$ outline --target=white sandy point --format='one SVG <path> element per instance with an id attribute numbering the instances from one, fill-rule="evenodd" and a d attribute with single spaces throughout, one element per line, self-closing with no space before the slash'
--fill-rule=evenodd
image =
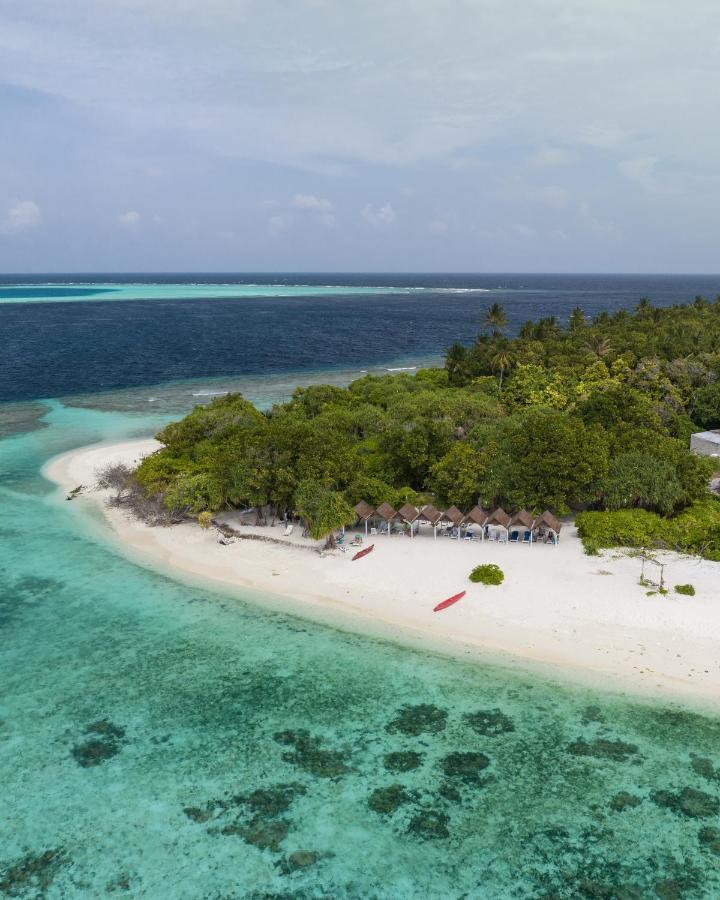
<path id="1" fill-rule="evenodd" d="M 662 554 L 671 594 L 648 597 L 638 583 L 640 561 L 612 552 L 597 558 L 586 556 L 572 526 L 564 529 L 559 547 L 467 543 L 421 535 L 412 539 L 398 535 L 376 537 L 374 553 L 353 564 L 348 553 L 321 556 L 299 546 L 315 543 L 295 536 L 287 548 L 259 541 L 240 541 L 228 547 L 217 544 L 215 534 L 190 523 L 164 528 L 151 528 L 106 505 L 107 492 L 93 491 L 72 502 L 75 509 L 87 510 L 89 504 L 99 504 L 119 546 L 136 561 L 188 580 L 242 593 L 263 605 L 278 606 L 305 616 L 413 645 L 452 653 L 463 658 L 515 662 L 598 686 L 686 699 L 715 708 L 720 700 L 720 564 L 670 553 Z M 65 491 L 95 482 L 95 472 L 110 462 L 134 463 L 160 446 L 154 439 L 80 448 L 53 459 L 43 473 Z M 505 571 L 505 582 L 499 587 L 474 586 L 466 578 L 471 568 L 481 562 L 495 562 Z M 432 613 L 434 604 L 464 588 L 468 593 L 462 601 L 440 613 Z M 672 594 L 673 585 L 690 582 L 697 588 L 695 598 Z M 242 528 L 280 539 L 281 528 Z"/>

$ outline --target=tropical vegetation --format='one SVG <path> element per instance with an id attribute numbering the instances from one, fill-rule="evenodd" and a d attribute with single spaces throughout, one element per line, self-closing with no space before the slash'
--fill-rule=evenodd
<path id="1" fill-rule="evenodd" d="M 197 515 L 231 507 L 271 509 L 275 515 L 298 514 L 310 533 L 320 537 L 352 519 L 352 506 L 361 499 L 371 503 L 456 505 L 465 510 L 476 504 L 581 513 L 577 522 L 589 550 L 624 542 L 636 547 L 659 541 L 710 554 L 720 551 L 720 504 L 707 489 L 716 462 L 689 453 L 689 436 L 695 429 L 720 426 L 720 302 L 699 298 L 691 305 L 657 308 L 644 299 L 634 311 L 601 312 L 591 321 L 579 307 L 564 325 L 553 317 L 523 324 L 515 337 L 508 337 L 508 319 L 502 307 L 495 303 L 480 322 L 481 332 L 471 346 L 453 345 L 447 351 L 445 368 L 391 376 L 365 376 L 345 388 L 321 385 L 297 389 L 290 400 L 262 413 L 238 393 L 222 397 L 164 428 L 158 436 L 164 447 L 141 464 L 135 476 L 144 493 L 178 515 Z"/>

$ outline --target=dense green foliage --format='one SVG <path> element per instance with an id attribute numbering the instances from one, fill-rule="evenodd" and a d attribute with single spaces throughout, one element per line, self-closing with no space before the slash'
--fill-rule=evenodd
<path id="1" fill-rule="evenodd" d="M 471 572 L 469 576 L 470 581 L 476 583 L 481 583 L 487 585 L 500 585 L 504 580 L 504 573 L 496 564 L 483 564 L 475 567 Z"/>
<path id="2" fill-rule="evenodd" d="M 577 309 L 565 328 L 552 318 L 524 325 L 516 339 L 507 338 L 505 312 L 496 304 L 484 315 L 484 332 L 469 349 L 456 344 L 447 351 L 446 368 L 420 371 L 416 376 L 363 377 L 345 389 L 324 385 L 298 389 L 290 401 L 262 414 L 239 395 L 229 395 L 197 409 L 159 434 L 164 449 L 142 463 L 137 476 L 148 495 L 161 497 L 167 509 L 193 515 L 228 507 L 265 507 L 300 514 L 310 532 L 319 535 L 340 526 L 356 501 L 448 505 L 545 509 L 561 514 L 582 508 L 620 515 L 599 536 L 586 524 L 589 545 L 612 546 L 608 530 L 624 534 L 665 516 L 675 530 L 684 510 L 708 498 L 707 481 L 716 464 L 688 452 L 689 434 L 698 427 L 720 426 L 720 304 L 699 299 L 691 306 L 655 309 L 644 300 L 635 312 L 602 313 L 592 323 Z M 630 545 L 644 547 L 646 540 L 700 546 L 694 534 L 666 539 L 655 532 L 635 536 Z M 620 513 L 638 510 L 625 521 Z"/>
<path id="3" fill-rule="evenodd" d="M 720 561 L 720 499 L 714 498 L 706 501 L 696 502 L 672 518 L 664 518 L 655 513 L 641 509 L 630 509 L 615 511 L 588 511 L 580 513 L 575 520 L 578 532 L 588 553 L 596 553 L 601 549 L 619 546 L 642 548 L 667 548 L 702 555 L 709 559 Z"/>
<path id="4" fill-rule="evenodd" d="M 691 596 L 695 596 L 696 591 L 692 584 L 682 584 L 678 585 L 675 585 L 675 592 L 682 595 Z"/>

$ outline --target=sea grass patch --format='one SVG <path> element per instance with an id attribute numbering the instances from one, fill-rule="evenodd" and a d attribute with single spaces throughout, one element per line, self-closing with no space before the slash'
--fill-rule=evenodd
<path id="1" fill-rule="evenodd" d="M 445 730 L 448 715 L 447 711 L 430 704 L 420 704 L 416 705 L 407 705 L 401 708 L 395 718 L 385 727 L 389 733 L 398 732 L 410 736 L 418 736 L 422 734 L 436 734 Z"/>

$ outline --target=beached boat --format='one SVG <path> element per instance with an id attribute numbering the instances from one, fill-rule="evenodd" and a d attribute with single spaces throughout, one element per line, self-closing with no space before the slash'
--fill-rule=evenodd
<path id="1" fill-rule="evenodd" d="M 371 552 L 374 548 L 374 544 L 372 544 L 357 553 L 353 556 L 351 561 L 357 560 L 365 556 Z"/>
<path id="2" fill-rule="evenodd" d="M 440 611 L 452 605 L 457 602 L 465 596 L 466 591 L 464 590 L 452 596 L 443 601 L 433 608 L 434 612 Z"/>

